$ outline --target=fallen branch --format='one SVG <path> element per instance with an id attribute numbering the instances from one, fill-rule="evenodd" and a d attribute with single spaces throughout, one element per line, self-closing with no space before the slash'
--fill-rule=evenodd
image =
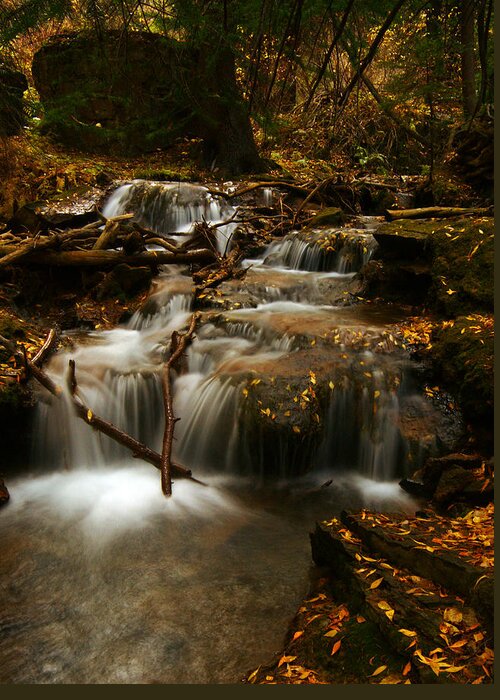
<path id="1" fill-rule="evenodd" d="M 170 370 L 180 359 L 184 352 L 188 343 L 192 338 L 199 315 L 198 313 L 194 313 L 191 318 L 190 324 L 188 330 L 185 334 L 180 334 L 175 331 L 172 334 L 171 341 L 170 356 L 163 369 L 162 378 L 163 398 L 165 414 L 165 426 L 160 464 L 161 476 L 161 485 L 163 494 L 168 497 L 172 494 L 171 479 L 172 467 L 171 456 L 175 424 L 179 420 L 174 417 Z"/>
<path id="2" fill-rule="evenodd" d="M 195 262 L 205 263 L 215 260 L 215 254 L 210 250 L 205 248 L 176 253 L 168 251 L 149 251 L 128 255 L 120 251 L 108 250 L 96 250 L 62 251 L 42 250 L 32 247 L 21 254 L 16 254 L 16 250 L 11 251 L 15 246 L 2 246 L 2 252 L 9 253 L 0 259 L 0 268 L 9 264 L 42 265 L 61 267 L 98 267 L 102 268 L 113 267 L 122 263 L 130 265 L 149 266 L 155 266 L 163 264 L 189 264 Z"/>
<path id="3" fill-rule="evenodd" d="M 493 211 L 491 207 L 487 208 L 472 208 L 450 207 L 441 207 L 437 206 L 435 207 L 420 208 L 401 210 L 386 210 L 385 214 L 388 220 L 405 219 L 434 218 L 443 218 L 466 215 L 493 216 Z"/>

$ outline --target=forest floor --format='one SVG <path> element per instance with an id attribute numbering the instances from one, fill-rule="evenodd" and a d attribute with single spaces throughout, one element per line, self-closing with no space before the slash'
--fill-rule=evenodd
<path id="1" fill-rule="evenodd" d="M 473 439 L 465 456 L 478 458 L 468 467 L 461 454 L 446 469 L 474 470 L 479 487 L 470 501 L 461 492 L 438 504 L 431 496 L 422 500 L 422 510 L 412 517 L 363 511 L 319 524 L 312 536 L 313 556 L 320 575 L 289 629 L 282 652 L 263 666 L 248 672 L 243 682 L 267 684 L 416 683 L 487 683 L 492 681 L 493 652 L 492 619 L 493 534 L 494 509 L 489 497 L 477 500 L 478 493 L 492 493 L 493 467 L 486 449 L 478 452 Z M 411 300 L 415 315 L 401 331 L 413 352 L 431 354 L 436 367 L 451 366 L 441 372 L 452 388 L 468 381 L 466 401 L 478 386 L 478 394 L 468 411 L 473 415 L 478 402 L 492 401 L 493 316 L 488 293 L 455 272 L 464 260 L 472 263 L 492 245 L 493 225 L 488 217 L 472 221 L 470 233 L 462 220 L 437 224 L 444 247 L 431 265 L 443 287 L 439 293 L 438 322 L 427 306 L 419 307 Z M 6 223 L 16 207 L 34 202 L 70 210 L 85 196 L 98 203 L 114 180 L 137 178 L 218 183 L 212 172 L 201 170 L 196 162 L 196 144 L 183 143 L 167 158 L 160 152 L 138 159 L 99 157 L 62 150 L 42 138 L 14 137 L 0 156 L 7 175 L 0 193 L 0 235 L 2 218 Z M 65 299 L 55 279 L 53 294 L 47 293 L 47 278 L 31 277 L 27 288 L 26 275 L 19 269 L 2 280 L 0 291 L 0 334 L 21 342 L 31 357 L 41 348 L 50 327 L 111 328 L 145 302 L 146 291 L 126 299 L 101 299 L 71 288 Z M 362 178 L 367 174 L 340 157 L 337 162 L 303 160 L 292 147 L 272 156 L 277 165 L 266 178 L 313 183 L 338 173 L 343 179 Z M 20 372 L 18 361 L 2 348 L 0 352 L 0 407 L 18 387 Z M 448 204 L 476 205 L 481 202 L 466 184 L 450 179 Z M 391 285 L 392 264 L 389 258 L 370 282 L 378 295 L 382 283 Z M 403 182 L 400 176 L 375 174 L 374 178 L 385 183 Z M 463 251 L 457 243 L 452 254 L 456 231 L 467 231 Z M 451 359 L 469 343 L 467 354 L 453 368 Z M 474 280 L 490 265 L 490 258 L 483 258 Z M 438 269 L 436 262 L 450 255 L 448 267 Z M 407 178 L 415 187 L 423 178 Z M 435 563 L 446 561 L 443 571 Z"/>

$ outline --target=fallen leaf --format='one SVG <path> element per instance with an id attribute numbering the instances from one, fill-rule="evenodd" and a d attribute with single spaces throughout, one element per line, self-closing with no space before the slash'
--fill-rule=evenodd
<path id="1" fill-rule="evenodd" d="M 380 585 L 384 580 L 384 578 L 382 577 L 378 579 L 377 579 L 370 585 L 370 589 L 374 589 L 380 586 Z"/>
<path id="2" fill-rule="evenodd" d="M 304 631 L 302 630 L 298 631 L 296 631 L 293 636 L 292 641 L 294 641 L 299 638 L 299 637 L 303 635 Z"/>
<path id="3" fill-rule="evenodd" d="M 445 609 L 443 615 L 444 620 L 451 623 L 457 624 L 461 622 L 463 618 L 462 612 L 456 608 L 451 607 Z"/>
<path id="4" fill-rule="evenodd" d="M 278 664 L 278 667 L 285 663 L 289 663 L 293 661 L 298 657 L 294 656 L 282 656 Z"/>
<path id="5" fill-rule="evenodd" d="M 341 639 L 334 644 L 332 649 L 331 654 L 332 655 L 336 654 L 340 648 L 341 644 Z"/>
<path id="6" fill-rule="evenodd" d="M 411 637 L 417 636 L 417 633 L 414 631 L 402 628 L 398 630 L 400 633 L 406 636 Z"/>
<path id="7" fill-rule="evenodd" d="M 383 672 L 387 669 L 387 665 L 381 665 L 383 666 L 379 666 L 371 675 L 372 677 L 375 676 L 376 676 Z"/>

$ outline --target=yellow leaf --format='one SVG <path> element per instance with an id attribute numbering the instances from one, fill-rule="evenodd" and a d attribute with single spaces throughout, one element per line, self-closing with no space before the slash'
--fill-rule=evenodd
<path id="1" fill-rule="evenodd" d="M 385 611 L 385 615 L 392 621 L 394 616 L 394 610 L 387 610 L 389 611 Z"/>
<path id="2" fill-rule="evenodd" d="M 324 636 L 329 637 L 333 637 L 337 635 L 338 634 L 338 630 L 336 629 L 332 629 L 334 630 L 329 630 L 328 632 L 324 634 Z"/>
<path id="3" fill-rule="evenodd" d="M 456 290 L 448 289 L 446 293 L 449 295 L 453 295 L 453 294 L 457 293 Z"/>
<path id="4" fill-rule="evenodd" d="M 383 672 L 387 669 L 387 665 L 381 665 L 383 666 L 379 666 L 371 675 L 372 677 L 375 676 L 376 676 Z"/>
<path id="5" fill-rule="evenodd" d="M 260 668 L 260 666 L 252 672 L 248 677 L 249 682 L 250 681 L 254 680 Z"/>
<path id="6" fill-rule="evenodd" d="M 463 618 L 461 611 L 456 608 L 451 607 L 445 609 L 443 615 L 444 620 L 453 624 L 457 624 L 461 622 Z"/>
<path id="7" fill-rule="evenodd" d="M 335 385 L 334 384 L 331 380 L 329 383 L 329 387 L 332 391 L 333 390 Z"/>
<path id="8" fill-rule="evenodd" d="M 398 630 L 401 634 L 402 634 L 409 637 L 413 637 L 417 635 L 417 634 L 415 631 L 409 630 L 403 628 Z"/>
<path id="9" fill-rule="evenodd" d="M 380 586 L 384 579 L 382 576 L 381 578 L 377 579 L 370 585 L 370 589 L 374 589 Z"/>
<path id="10" fill-rule="evenodd" d="M 88 408 L 87 415 L 87 419 L 90 423 L 92 421 L 93 415 L 92 411 L 89 409 Z"/>
<path id="11" fill-rule="evenodd" d="M 293 426 L 293 432 L 298 433 L 302 432 L 301 431 L 299 427 L 297 426 Z"/>

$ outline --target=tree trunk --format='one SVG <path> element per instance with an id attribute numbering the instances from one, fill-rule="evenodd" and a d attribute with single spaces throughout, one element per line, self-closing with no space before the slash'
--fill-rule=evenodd
<path id="1" fill-rule="evenodd" d="M 462 96 L 464 115 L 467 120 L 474 116 L 476 107 L 477 100 L 475 82 L 474 38 L 474 14 L 475 0 L 462 0 L 460 12 L 461 48 L 461 66 L 462 88 Z"/>
<path id="2" fill-rule="evenodd" d="M 205 70 L 198 73 L 207 77 L 206 84 L 199 86 L 197 118 L 203 140 L 203 156 L 208 167 L 220 169 L 225 175 L 239 175 L 243 173 L 262 172 L 266 169 L 258 153 L 252 131 L 248 110 L 238 90 L 236 79 L 234 55 L 229 47 L 220 48 L 209 67 L 207 57 L 214 48 L 206 46 L 201 50 L 199 59 Z"/>

